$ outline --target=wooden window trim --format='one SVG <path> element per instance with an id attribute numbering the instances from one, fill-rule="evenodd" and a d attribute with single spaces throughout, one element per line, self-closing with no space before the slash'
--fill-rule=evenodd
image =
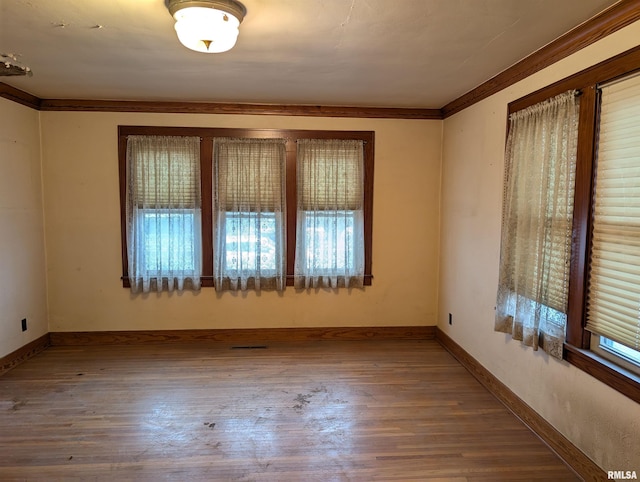
<path id="1" fill-rule="evenodd" d="M 212 197 L 212 166 L 213 138 L 217 137 L 286 138 L 286 210 L 287 262 L 286 281 L 287 286 L 293 286 L 296 237 L 296 220 L 297 216 L 296 197 L 296 166 L 297 140 L 305 138 L 322 139 L 352 139 L 364 141 L 364 209 L 365 267 L 364 286 L 372 285 L 372 244 L 374 155 L 375 133 L 371 131 L 346 131 L 222 128 L 165 127 L 161 126 L 118 126 L 118 137 L 122 262 L 122 278 L 123 287 L 129 288 L 126 229 L 126 153 L 127 135 L 197 136 L 201 138 L 200 156 L 202 201 L 202 254 L 203 268 L 201 283 L 203 287 L 213 287 L 213 220 Z"/>
<path id="2" fill-rule="evenodd" d="M 588 373 L 602 382 L 624 394 L 636 402 L 640 404 L 640 377 L 629 371 L 600 356 L 588 349 L 580 349 L 566 342 L 564 352 L 564 359 L 573 365 Z"/>
<path id="3" fill-rule="evenodd" d="M 595 172 L 594 166 L 597 149 L 597 128 L 600 102 L 597 85 L 640 71 L 640 45 L 512 102 L 507 107 L 510 114 L 569 90 L 575 89 L 581 91 L 576 177 L 573 220 L 572 243 L 566 336 L 563 358 L 570 363 L 640 404 L 640 377 L 618 366 L 599 356 L 590 350 L 590 333 L 584 329 L 585 321 L 586 288 L 588 277 L 592 211 L 592 201 Z"/>

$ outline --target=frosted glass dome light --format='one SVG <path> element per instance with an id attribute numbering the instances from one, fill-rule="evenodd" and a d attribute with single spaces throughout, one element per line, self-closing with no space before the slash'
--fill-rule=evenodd
<path id="1" fill-rule="evenodd" d="M 239 32 L 239 26 L 243 19 L 246 12 L 245 6 L 235 0 L 169 0 L 169 10 L 176 21 L 175 28 L 178 38 L 183 45 L 192 50 L 207 53 L 220 53 L 230 50 L 235 45 Z"/>

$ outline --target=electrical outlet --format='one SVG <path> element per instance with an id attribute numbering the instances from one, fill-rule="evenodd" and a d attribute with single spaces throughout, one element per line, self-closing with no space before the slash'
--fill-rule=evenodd
<path id="1" fill-rule="evenodd" d="M 450 312 L 448 316 L 448 321 L 449 325 L 452 325 L 452 315 Z"/>
<path id="2" fill-rule="evenodd" d="M 27 319 L 25 318 L 21 320 L 21 327 L 23 332 L 27 330 Z"/>

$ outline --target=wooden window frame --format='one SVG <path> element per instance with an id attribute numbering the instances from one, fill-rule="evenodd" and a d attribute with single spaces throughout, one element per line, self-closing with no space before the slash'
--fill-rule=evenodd
<path id="1" fill-rule="evenodd" d="M 286 286 L 293 286 L 296 237 L 296 221 L 297 215 L 296 196 L 297 192 L 296 183 L 297 140 L 305 138 L 320 139 L 345 139 L 362 140 L 364 144 L 364 249 L 365 263 L 364 286 L 370 286 L 372 282 L 372 244 L 374 155 L 375 135 L 374 131 L 349 131 L 219 128 L 170 127 L 158 126 L 118 126 L 118 144 L 120 199 L 122 261 L 122 281 L 123 287 L 129 288 L 126 229 L 126 153 L 127 139 L 128 135 L 167 136 L 196 136 L 201 138 L 200 151 L 202 206 L 202 258 L 203 268 L 201 283 L 203 287 L 214 287 L 213 264 L 213 216 L 212 195 L 213 139 L 220 137 L 247 138 L 281 138 L 286 140 L 286 225 L 285 229 L 287 250 L 286 257 Z"/>
<path id="2" fill-rule="evenodd" d="M 571 364 L 586 372 L 640 404 L 640 377 L 591 351 L 590 346 L 590 334 L 585 328 L 586 289 L 588 277 L 591 230 L 593 186 L 596 173 L 594 167 L 597 148 L 597 133 L 600 99 L 598 93 L 598 85 L 640 71 L 640 45 L 512 102 L 507 107 L 510 114 L 572 89 L 581 91 L 578 138 L 577 163 L 573 223 L 566 338 L 562 357 Z"/>

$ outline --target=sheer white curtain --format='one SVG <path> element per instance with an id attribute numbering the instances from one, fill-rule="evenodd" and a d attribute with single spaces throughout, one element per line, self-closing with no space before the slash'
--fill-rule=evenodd
<path id="1" fill-rule="evenodd" d="M 496 313 L 495 330 L 511 334 L 513 338 L 537 349 L 539 345 L 550 355 L 561 358 L 565 335 L 575 178 L 579 97 L 571 91 L 512 114 L 505 158 L 505 175 L 500 266 Z"/>
<path id="2" fill-rule="evenodd" d="M 146 136 L 128 136 L 127 143 L 127 227 L 128 269 L 130 285 L 133 292 L 143 292 L 191 288 L 200 289 L 201 263 L 201 204 L 200 181 L 200 139 L 196 137 Z"/>
<path id="3" fill-rule="evenodd" d="M 294 283 L 297 288 L 322 287 L 334 288 L 341 287 L 362 287 L 364 278 L 364 230 L 363 207 L 364 191 L 363 142 L 355 140 L 311 139 L 300 139 L 297 148 L 297 221 Z"/>
<path id="4" fill-rule="evenodd" d="M 286 284 L 285 271 L 286 248 L 285 243 L 285 166 L 286 160 L 285 139 L 224 139 L 214 140 L 214 157 L 215 161 L 214 178 L 214 267 L 215 285 L 217 290 L 277 289 L 284 290 Z"/>

